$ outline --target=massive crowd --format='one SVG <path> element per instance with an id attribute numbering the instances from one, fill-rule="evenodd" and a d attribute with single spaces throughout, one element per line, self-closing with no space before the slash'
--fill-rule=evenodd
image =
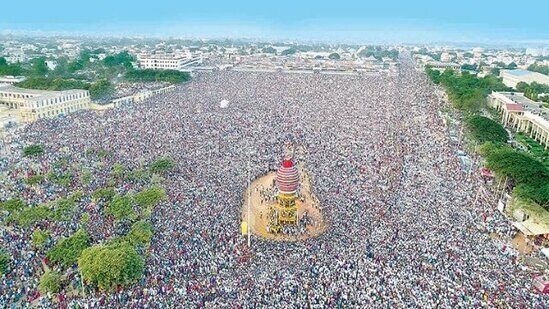
<path id="1" fill-rule="evenodd" d="M 163 183 L 170 198 L 155 208 L 152 218 L 155 232 L 147 257 L 145 275 L 134 286 L 107 293 L 88 288 L 85 295 L 66 295 L 54 301 L 70 306 L 89 307 L 312 307 L 396 308 L 409 307 L 491 307 L 506 304 L 512 307 L 542 308 L 547 299 L 533 290 L 530 277 L 512 257 L 501 253 L 497 243 L 476 227 L 483 207 L 472 203 L 479 182 L 463 173 L 438 111 L 443 102 L 437 97 L 425 76 L 415 70 L 409 58 L 402 58 L 398 76 L 380 76 L 230 72 L 198 73 L 191 83 L 181 86 L 174 92 L 153 98 L 143 103 L 105 111 L 103 115 L 89 111 L 54 120 L 43 120 L 26 127 L 19 135 L 21 143 L 6 142 L 4 168 L 16 166 L 0 180 L 3 199 L 22 191 L 29 202 L 37 204 L 51 199 L 63 189 L 53 188 L 32 192 L 17 186 L 13 180 L 31 164 L 30 159 L 21 159 L 20 144 L 40 143 L 47 151 L 36 168 L 46 170 L 61 157 L 69 157 L 72 162 L 86 162 L 89 148 L 104 149 L 110 154 L 102 159 L 103 166 L 118 163 L 134 168 L 167 155 L 176 161 L 178 167 L 166 176 Z M 287 142 L 303 149 L 294 159 L 302 163 L 312 175 L 313 188 L 329 224 L 327 232 L 317 238 L 295 243 L 276 243 L 253 238 L 251 249 L 239 233 L 241 202 L 247 183 L 248 162 L 254 177 L 279 166 Z M 3 305 L 22 305 L 37 297 L 37 283 L 42 270 L 42 261 L 29 244 L 31 231 L 12 226 L 0 228 L 0 245 L 8 249 L 16 261 L 12 273 L 2 278 L 0 300 Z M 97 239 L 113 232 L 112 223 L 97 217 L 90 228 Z M 103 185 L 106 178 L 99 167 L 91 169 L 95 188 Z M 61 223 L 56 237 L 68 235 L 76 229 L 75 223 Z M 41 297 L 32 304 L 52 307 L 52 299 Z M 222 99 L 231 102 L 226 109 L 218 106 Z M 79 283 L 76 271 L 71 278 Z"/>

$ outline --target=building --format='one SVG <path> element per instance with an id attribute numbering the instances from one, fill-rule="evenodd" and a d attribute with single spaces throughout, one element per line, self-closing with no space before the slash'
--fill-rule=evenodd
<path id="1" fill-rule="evenodd" d="M 516 88 L 516 85 L 520 82 L 524 82 L 528 84 L 533 83 L 531 82 L 536 82 L 540 84 L 544 84 L 549 85 L 549 76 L 540 73 L 523 70 L 500 70 L 500 77 L 502 77 L 504 84 L 509 87 Z"/>
<path id="2" fill-rule="evenodd" d="M 145 69 L 164 69 L 175 70 L 182 71 L 185 67 L 193 65 L 202 64 L 202 58 L 189 56 L 180 56 L 173 54 L 142 54 L 138 56 L 138 63 L 140 68 Z"/>
<path id="3" fill-rule="evenodd" d="M 12 85 L 23 81 L 27 78 L 23 76 L 13 76 L 7 75 L 5 76 L 0 76 L 0 87 L 2 83 L 3 84 L 8 84 Z"/>
<path id="4" fill-rule="evenodd" d="M 505 127 L 513 128 L 519 132 L 523 132 L 538 142 L 547 149 L 549 148 L 549 110 L 542 105 L 527 98 L 522 93 L 504 92 L 492 92 L 488 97 L 488 104 L 502 114 L 502 122 Z"/>
<path id="5" fill-rule="evenodd" d="M 63 91 L 53 91 L 29 89 L 18 88 L 11 85 L 0 86 L 0 102 L 11 109 L 15 109 L 20 121 L 24 123 L 29 123 L 37 120 L 43 118 L 55 117 L 59 115 L 65 115 L 83 109 L 88 109 L 90 102 L 89 91 L 76 89 Z"/>

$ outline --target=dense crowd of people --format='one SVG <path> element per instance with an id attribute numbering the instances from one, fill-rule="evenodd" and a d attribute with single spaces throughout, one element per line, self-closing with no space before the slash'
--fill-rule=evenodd
<path id="1" fill-rule="evenodd" d="M 428 79 L 414 68 L 410 58 L 403 56 L 397 76 L 261 73 L 223 71 L 196 74 L 192 82 L 178 87 L 176 91 L 152 98 L 145 102 L 106 111 L 102 114 L 88 111 L 53 120 L 41 120 L 18 132 L 18 142 L 5 140 L 3 169 L 12 169 L 0 180 L 2 199 L 22 193 L 30 204 L 44 203 L 67 190 L 77 190 L 77 182 L 65 190 L 57 187 L 29 190 L 13 179 L 31 167 L 45 172 L 61 157 L 70 157 L 71 165 L 90 161 L 88 149 L 103 149 L 109 153 L 90 169 L 93 188 L 103 187 L 108 177 L 102 167 L 119 163 L 134 169 L 162 157 L 171 157 L 178 166 L 162 180 L 169 198 L 158 206 L 153 213 L 154 237 L 147 254 L 145 274 L 136 285 L 102 293 L 88 286 L 85 294 L 68 295 L 52 300 L 37 294 L 38 279 L 42 272 L 42 259 L 29 244 L 32 230 L 13 226 L 0 228 L 0 245 L 8 250 L 15 260 L 11 274 L 1 278 L 0 304 L 18 306 L 34 299 L 34 304 L 47 307 L 56 301 L 71 307 L 158 307 L 337 307 L 491 307 L 506 304 L 512 307 L 542 308 L 547 299 L 532 288 L 530 275 L 511 257 L 501 253 L 497 243 L 476 227 L 483 207 L 472 204 L 479 181 L 462 172 L 438 110 L 443 102 L 435 96 Z M 303 150 L 293 158 L 304 165 L 311 175 L 313 189 L 329 226 L 321 237 L 293 243 L 272 242 L 254 238 L 250 249 L 239 232 L 243 192 L 247 186 L 249 165 L 254 178 L 276 168 L 280 163 L 288 142 Z M 90 229 L 95 239 L 106 238 L 116 230 L 116 223 L 92 216 Z M 33 143 L 44 145 L 45 153 L 39 160 L 20 157 L 20 146 Z M 73 221 L 52 225 L 55 237 L 70 235 L 78 227 Z M 137 182 L 120 190 L 138 190 Z M 230 102 L 226 109 L 218 106 L 222 99 Z M 78 284 L 80 275 L 75 271 L 71 278 Z"/>

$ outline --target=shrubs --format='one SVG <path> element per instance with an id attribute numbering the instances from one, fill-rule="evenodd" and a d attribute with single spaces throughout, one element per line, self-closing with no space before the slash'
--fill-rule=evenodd
<path id="1" fill-rule="evenodd" d="M 111 216 L 118 220 L 129 219 L 135 218 L 135 214 L 133 210 L 132 201 L 129 196 L 124 196 L 116 195 L 108 205 L 104 213 Z"/>
<path id="2" fill-rule="evenodd" d="M 488 118 L 481 116 L 472 116 L 467 119 L 466 123 L 476 141 L 480 143 L 490 142 L 497 143 L 506 143 L 509 137 L 507 131 L 497 122 Z"/>
<path id="3" fill-rule="evenodd" d="M 37 248 L 41 248 L 45 246 L 45 245 L 49 239 L 50 235 L 50 232 L 46 230 L 47 231 L 42 231 L 37 229 L 33 232 L 32 237 L 32 242 L 33 246 Z"/>
<path id="4" fill-rule="evenodd" d="M 129 233 L 125 239 L 132 245 L 136 247 L 149 247 L 153 234 L 152 226 L 150 223 L 143 221 L 138 221 L 132 225 L 131 229 Z"/>
<path id="5" fill-rule="evenodd" d="M 2 248 L 0 248 L 0 276 L 7 273 L 9 271 L 10 257 L 9 253 L 4 249 Z"/>
<path id="6" fill-rule="evenodd" d="M 48 270 L 41 276 L 40 280 L 38 288 L 39 288 L 40 292 L 44 294 L 49 293 L 57 293 L 60 291 L 61 283 L 61 276 L 58 272 L 49 270 Z"/>
<path id="7" fill-rule="evenodd" d="M 45 177 L 44 175 L 33 175 L 31 176 L 30 176 L 25 179 L 25 183 L 30 186 L 42 183 L 44 181 Z"/>
<path id="8" fill-rule="evenodd" d="M 136 194 L 134 198 L 135 202 L 140 206 L 147 209 L 152 209 L 158 203 L 162 200 L 166 198 L 165 190 L 159 187 L 151 187 L 153 188 L 146 189 Z"/>
<path id="9" fill-rule="evenodd" d="M 175 168 L 175 163 L 172 159 L 168 158 L 162 158 L 154 162 L 149 166 L 149 170 L 153 173 L 156 173 L 161 174 Z"/>
<path id="10" fill-rule="evenodd" d="M 61 240 L 51 249 L 46 254 L 47 258 L 52 262 L 60 264 L 65 267 L 69 267 L 75 263 L 83 250 L 87 248 L 90 240 L 88 235 L 86 231 L 82 230 L 78 230 L 78 231 L 69 237 Z"/>
<path id="11" fill-rule="evenodd" d="M 131 70 L 126 73 L 125 77 L 128 81 L 135 82 L 161 82 L 178 83 L 182 83 L 190 80 L 190 74 L 186 72 L 183 72 L 175 70 L 163 70 L 143 69 L 138 70 Z"/>
<path id="12" fill-rule="evenodd" d="M 51 218 L 52 212 L 47 206 L 43 206 L 29 207 L 25 208 L 18 212 L 14 212 L 8 217 L 9 221 L 14 222 L 19 225 L 28 227 L 40 221 L 45 220 Z"/>
<path id="13" fill-rule="evenodd" d="M 128 285 L 136 282 L 142 276 L 144 267 L 144 260 L 130 244 L 124 242 L 120 242 L 109 245 L 95 245 L 84 250 L 78 260 L 78 266 L 85 281 L 96 286 L 102 290 L 109 290 L 120 285 Z"/>
<path id="14" fill-rule="evenodd" d="M 1 208 L 9 212 L 15 212 L 23 210 L 26 206 L 25 202 L 23 200 L 19 199 L 11 199 L 1 203 L 0 204 L 0 208 Z"/>
<path id="15" fill-rule="evenodd" d="M 32 156 L 38 156 L 44 153 L 43 147 L 39 145 L 33 144 L 34 145 L 30 145 L 23 148 L 23 156 L 27 156 L 25 157 Z"/>
<path id="16" fill-rule="evenodd" d="M 92 194 L 92 198 L 95 200 L 99 200 L 110 201 L 116 195 L 116 191 L 112 187 L 108 187 L 106 188 L 102 188 L 95 190 Z"/>

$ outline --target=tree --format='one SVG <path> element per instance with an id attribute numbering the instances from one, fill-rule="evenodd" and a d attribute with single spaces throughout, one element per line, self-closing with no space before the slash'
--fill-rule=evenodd
<path id="1" fill-rule="evenodd" d="M 95 245 L 84 250 L 78 260 L 78 266 L 85 281 L 96 286 L 102 290 L 110 290 L 117 286 L 134 284 L 142 275 L 144 267 L 144 260 L 130 244 L 122 242 L 122 243 L 107 245 Z"/>
<path id="2" fill-rule="evenodd" d="M 337 53 L 331 53 L 328 57 L 329 59 L 334 60 L 338 60 L 342 57 Z"/>
<path id="3" fill-rule="evenodd" d="M 166 194 L 165 190 L 159 187 L 150 187 L 152 188 L 145 189 L 136 194 L 134 197 L 135 202 L 141 207 L 145 208 L 150 209 L 154 208 L 160 201 L 166 198 Z"/>
<path id="4" fill-rule="evenodd" d="M 525 82 L 521 82 L 523 81 L 520 82 L 519 81 L 515 87 L 515 89 L 519 92 L 525 92 L 527 88 L 528 90 L 529 85 Z"/>
<path id="5" fill-rule="evenodd" d="M 112 175 L 116 178 L 121 178 L 124 176 L 126 169 L 123 165 L 119 163 L 115 163 L 112 168 Z"/>
<path id="6" fill-rule="evenodd" d="M 94 200 L 98 200 L 111 201 L 114 196 L 116 195 L 116 191 L 112 187 L 109 187 L 105 188 L 101 188 L 97 189 L 92 193 L 92 197 Z"/>
<path id="7" fill-rule="evenodd" d="M 286 49 L 281 52 L 281 55 L 284 56 L 292 55 L 296 53 L 298 51 L 294 48 L 288 48 L 290 49 Z"/>
<path id="8" fill-rule="evenodd" d="M 549 66 L 547 65 L 540 65 L 533 63 L 535 64 L 532 64 L 526 69 L 533 72 L 537 72 L 542 74 L 549 75 Z"/>
<path id="9" fill-rule="evenodd" d="M 115 91 L 115 89 L 112 83 L 106 79 L 102 79 L 94 83 L 89 87 L 90 97 L 93 100 L 98 100 L 107 98 L 112 95 Z"/>
<path id="10" fill-rule="evenodd" d="M 48 72 L 48 67 L 45 61 L 45 58 L 41 57 L 37 58 L 35 58 L 30 61 L 32 68 L 32 74 L 38 76 L 43 76 L 47 74 Z"/>
<path id="11" fill-rule="evenodd" d="M 48 230 L 44 231 L 37 229 L 33 232 L 32 237 L 32 245 L 37 248 L 43 248 L 48 241 L 50 237 L 50 233 Z"/>
<path id="12" fill-rule="evenodd" d="M 537 203 L 544 208 L 549 211 L 549 182 L 544 185 L 539 186 L 528 184 L 520 184 L 514 188 L 513 192 L 513 196 L 518 197 L 522 199 Z"/>
<path id="13" fill-rule="evenodd" d="M 4 249 L 0 247 L 0 277 L 4 274 L 8 273 L 10 265 L 10 256 L 8 252 Z"/>
<path id="14" fill-rule="evenodd" d="M 543 184 L 547 183 L 549 175 L 547 170 L 542 163 L 536 160 L 530 156 L 522 152 L 519 152 L 507 147 L 504 147 L 491 153 L 487 158 L 487 165 L 490 169 L 512 178 L 519 183 Z"/>
<path id="15" fill-rule="evenodd" d="M 48 293 L 52 293 L 54 294 L 59 292 L 61 287 L 61 276 L 58 272 L 49 270 L 47 270 L 41 277 L 39 283 L 39 287 L 40 292 L 44 294 Z"/>
<path id="16" fill-rule="evenodd" d="M 90 240 L 88 234 L 85 230 L 80 229 L 72 235 L 59 241 L 53 248 L 48 251 L 46 255 L 49 260 L 55 263 L 60 264 L 65 267 L 69 267 L 76 263 L 78 258 L 84 249 L 86 249 L 89 245 Z"/>
<path id="17" fill-rule="evenodd" d="M 116 67 L 114 66 L 122 65 L 127 68 L 131 68 L 132 66 L 132 62 L 136 59 L 126 51 L 124 51 L 114 55 L 108 56 L 103 59 L 103 63 L 108 67 Z"/>
<path id="18" fill-rule="evenodd" d="M 31 175 L 33 176 L 29 176 L 25 179 L 25 183 L 30 186 L 42 183 L 44 181 L 45 177 L 44 175 Z"/>
<path id="19" fill-rule="evenodd" d="M 34 145 L 29 145 L 23 148 L 23 156 L 38 156 L 42 154 L 43 154 L 44 151 L 41 145 L 33 144 Z"/>
<path id="20" fill-rule="evenodd" d="M 130 70 L 124 75 L 125 79 L 131 82 L 166 82 L 176 84 L 186 82 L 190 80 L 190 74 L 186 72 L 183 72 L 175 70 L 162 70 L 145 69 L 141 70 Z"/>
<path id="21" fill-rule="evenodd" d="M 270 46 L 262 48 L 262 53 L 276 54 L 276 49 Z"/>
<path id="22" fill-rule="evenodd" d="M 175 162 L 170 158 L 161 158 L 154 162 L 150 165 L 149 170 L 153 173 L 162 174 L 175 168 Z"/>
<path id="23" fill-rule="evenodd" d="M 138 221 L 133 224 L 130 231 L 126 237 L 126 240 L 132 245 L 136 247 L 140 246 L 143 247 L 149 247 L 153 234 L 153 230 L 151 224 L 145 221 Z"/>
<path id="24" fill-rule="evenodd" d="M 134 218 L 135 214 L 133 210 L 131 197 L 127 196 L 123 196 L 117 195 L 113 199 L 108 205 L 105 211 L 106 215 L 113 216 L 116 220 L 130 219 Z"/>
<path id="25" fill-rule="evenodd" d="M 22 210 L 27 206 L 25 202 L 21 199 L 15 198 L 16 199 L 11 199 L 6 201 L 2 203 L 0 203 L 0 208 L 1 208 L 11 213 L 12 212 L 18 212 Z"/>
<path id="26" fill-rule="evenodd" d="M 467 125 L 476 141 L 481 144 L 487 142 L 502 143 L 506 143 L 509 137 L 507 132 L 502 125 L 497 122 L 486 117 L 480 116 L 473 116 L 467 119 Z"/>
<path id="27" fill-rule="evenodd" d="M 8 218 L 8 220 L 16 223 L 21 226 L 28 227 L 36 223 L 47 219 L 51 217 L 52 213 L 50 209 L 46 206 L 41 205 L 43 206 L 27 207 L 19 212 L 15 212 L 11 214 Z"/>

